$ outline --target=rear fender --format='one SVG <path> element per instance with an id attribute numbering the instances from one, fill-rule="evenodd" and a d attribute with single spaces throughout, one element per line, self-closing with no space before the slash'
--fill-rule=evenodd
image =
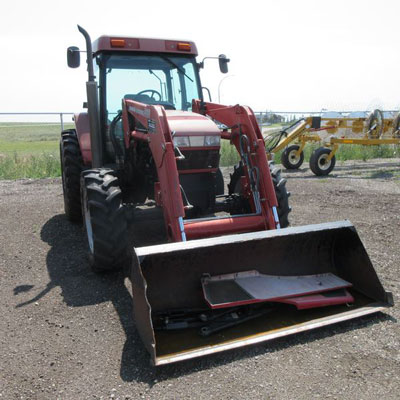
<path id="1" fill-rule="evenodd" d="M 85 166 L 90 166 L 92 162 L 91 146 L 90 135 L 89 116 L 87 112 L 82 113 L 74 114 L 74 118 L 76 131 L 80 148 L 82 155 L 83 161 Z"/>

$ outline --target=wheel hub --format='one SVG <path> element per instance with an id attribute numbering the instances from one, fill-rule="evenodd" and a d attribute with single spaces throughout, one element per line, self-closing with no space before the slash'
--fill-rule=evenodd
<path id="1" fill-rule="evenodd" d="M 329 168 L 331 164 L 331 160 L 328 160 L 328 154 L 324 154 L 319 158 L 318 163 L 318 165 L 321 170 L 325 170 L 329 169 Z"/>
<path id="2" fill-rule="evenodd" d="M 289 154 L 288 158 L 291 164 L 295 165 L 296 164 L 300 161 L 300 155 L 297 155 L 297 150 L 292 150 Z"/>

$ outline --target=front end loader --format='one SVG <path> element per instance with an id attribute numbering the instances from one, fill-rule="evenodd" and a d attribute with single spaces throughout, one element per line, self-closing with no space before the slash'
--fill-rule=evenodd
<path id="1" fill-rule="evenodd" d="M 348 221 L 289 228 L 288 193 L 278 168 L 268 160 L 262 135 L 251 108 L 239 105 L 227 106 L 204 101 L 198 72 L 205 64 L 196 62 L 197 51 L 194 42 L 185 41 L 101 36 L 93 45 L 87 32 L 78 26 L 85 38 L 88 70 L 87 103 L 88 112 L 74 115 L 75 129 L 62 132 L 60 148 L 65 211 L 71 221 L 83 221 L 87 237 L 90 263 L 96 272 L 111 272 L 128 266 L 132 283 L 134 316 L 137 329 L 156 366 L 252 344 L 380 311 L 393 304 L 392 295 L 384 290 L 354 227 Z M 133 249 L 129 233 L 139 222 L 137 212 L 142 211 L 149 232 L 154 221 L 146 218 L 146 208 L 161 209 L 165 238 L 155 245 L 149 240 L 135 240 Z M 226 191 L 219 164 L 221 141 L 229 142 L 237 151 L 240 162 L 235 167 Z M 69 67 L 79 67 L 79 49 L 71 46 L 68 50 Z M 222 54 L 218 58 L 221 72 L 227 72 L 228 59 Z"/>

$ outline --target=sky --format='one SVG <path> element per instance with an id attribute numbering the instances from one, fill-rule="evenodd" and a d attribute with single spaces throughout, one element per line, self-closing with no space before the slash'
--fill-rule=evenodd
<path id="1" fill-rule="evenodd" d="M 400 25 L 398 21 L 400 13 L 400 1 L 315 0 L 270 0 L 241 2 L 220 0 L 185 1 L 177 0 L 125 1 L 117 0 L 75 1 L 18 0 L 3 2 L 0 17 L 0 112 L 66 112 L 79 111 L 85 98 L 86 67 L 84 62 L 79 69 L 68 69 L 66 61 L 66 48 L 72 44 L 84 49 L 84 39 L 75 26 L 79 24 L 89 32 L 93 40 L 103 34 L 138 37 L 149 37 L 194 40 L 199 51 L 199 61 L 204 57 L 226 54 L 230 59 L 228 75 L 220 74 L 217 61 L 207 60 L 201 74 L 202 84 L 211 90 L 213 101 L 225 104 L 241 104 L 250 106 L 254 111 L 296 111 L 396 109 L 400 109 Z"/>

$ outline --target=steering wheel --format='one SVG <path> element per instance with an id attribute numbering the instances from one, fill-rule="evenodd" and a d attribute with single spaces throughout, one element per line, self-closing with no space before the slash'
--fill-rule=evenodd
<path id="1" fill-rule="evenodd" d="M 141 91 L 135 95 L 145 95 L 149 96 L 152 100 L 157 101 L 161 101 L 162 97 L 162 95 L 156 90 L 151 89 L 148 89 Z M 157 95 L 158 99 L 156 97 Z"/>

